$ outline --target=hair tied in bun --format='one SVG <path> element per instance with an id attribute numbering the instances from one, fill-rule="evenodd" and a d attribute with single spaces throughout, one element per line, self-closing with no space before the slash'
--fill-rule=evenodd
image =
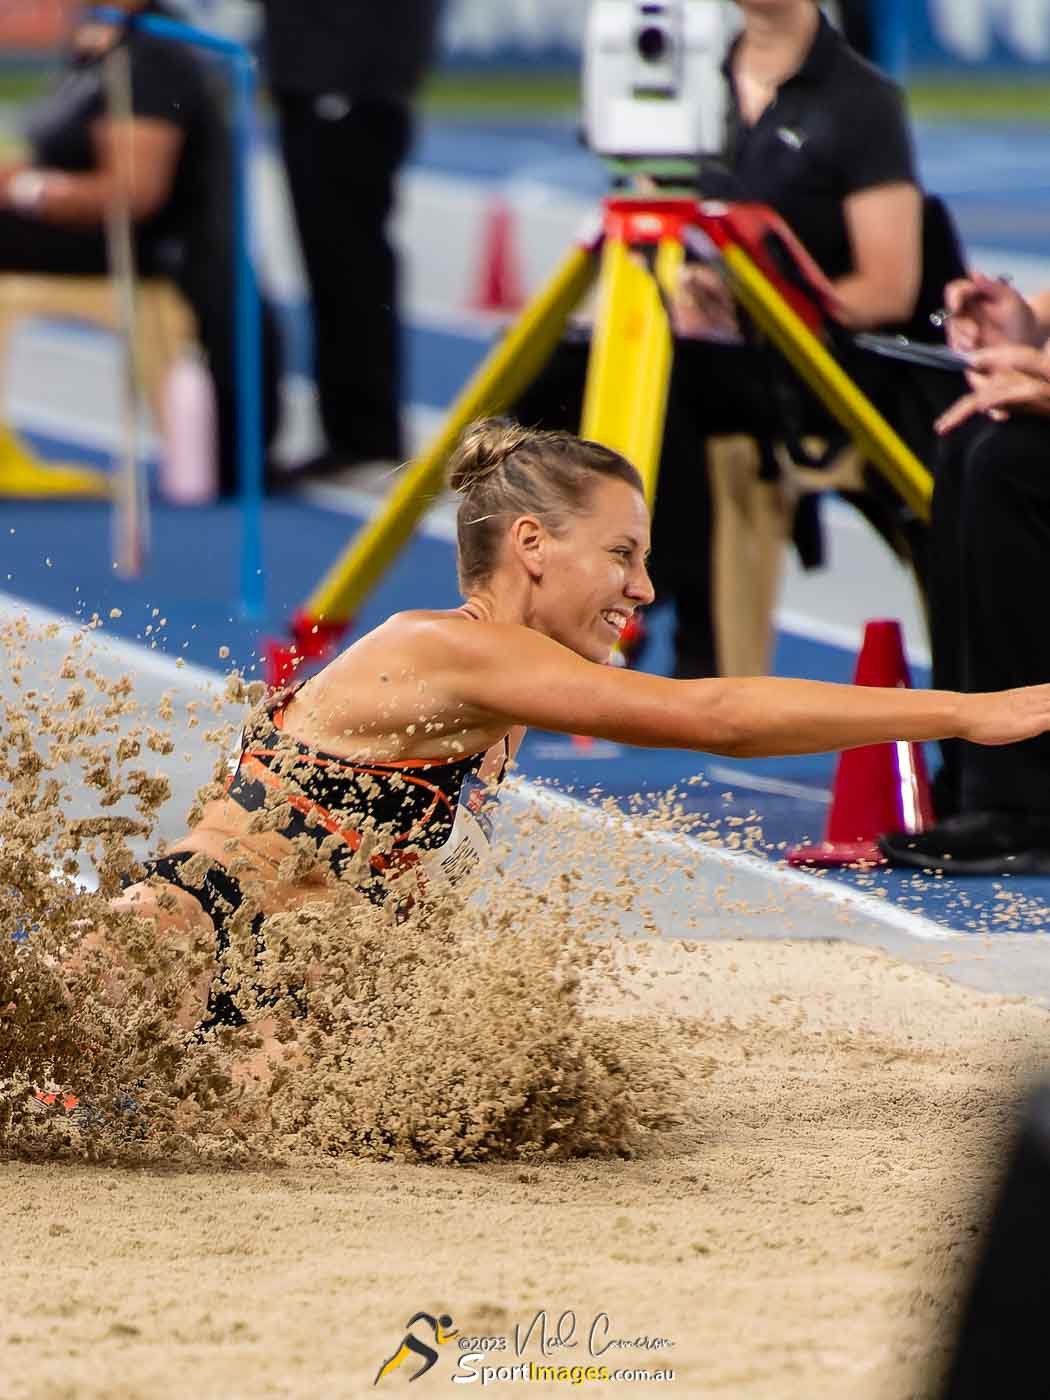
<path id="1" fill-rule="evenodd" d="M 460 441 L 449 474 L 449 486 L 457 492 L 465 496 L 500 469 L 508 457 L 530 440 L 530 433 L 511 419 L 498 417 L 491 417 L 476 422 L 467 429 Z"/>

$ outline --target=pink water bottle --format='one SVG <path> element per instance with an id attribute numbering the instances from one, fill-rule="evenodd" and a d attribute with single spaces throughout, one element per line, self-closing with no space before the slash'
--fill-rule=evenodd
<path id="1" fill-rule="evenodd" d="M 200 505 L 213 502 L 218 494 L 218 446 L 216 398 L 214 384 L 203 352 L 196 347 L 182 355 L 169 374 L 164 393 L 164 439 L 161 452 L 159 484 L 161 493 L 168 502 L 180 505 Z"/>

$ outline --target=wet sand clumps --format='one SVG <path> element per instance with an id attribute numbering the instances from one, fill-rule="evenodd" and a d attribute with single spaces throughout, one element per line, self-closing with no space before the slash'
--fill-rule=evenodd
<path id="1" fill-rule="evenodd" d="M 617 1025 L 587 1012 L 585 984 L 606 969 L 615 977 L 610 947 L 598 947 L 554 919 L 544 923 L 534 895 L 518 889 L 514 903 L 516 923 L 452 899 L 417 909 L 405 922 L 377 929 L 374 911 L 349 919 L 333 934 L 329 914 L 322 960 L 328 970 L 309 991 L 310 1015 L 304 1038 L 311 1073 L 290 1077 L 274 1096 L 274 1117 L 284 1130 L 320 1151 L 435 1163 L 552 1159 L 588 1154 L 633 1155 L 658 1129 L 673 1122 L 673 1076 L 667 1069 L 667 1037 L 656 1024 Z"/>
<path id="2" fill-rule="evenodd" d="M 554 891 L 518 874 L 486 879 L 482 890 L 438 893 L 378 909 L 346 887 L 265 921 L 260 958 L 247 909 L 232 925 L 229 949 L 217 968 L 211 927 L 200 922 L 158 936 L 154 920 L 108 907 L 126 880 L 137 877 L 170 789 L 148 760 L 173 751 L 171 697 L 143 714 L 129 677 L 113 678 L 91 659 L 91 628 L 75 640 L 48 691 L 22 689 L 20 672 L 35 635 L 21 622 L 0 629 L 0 652 L 14 682 L 0 708 L 0 1148 L 19 1153 L 233 1161 L 328 1154 L 442 1163 L 634 1153 L 674 1118 L 674 1083 L 667 1066 L 666 1033 L 656 1022 L 613 1023 L 590 1010 L 586 988 L 616 973 L 609 949 L 590 937 L 606 931 L 610 895 L 581 896 L 579 879 L 564 875 Z M 201 736 L 213 751 L 214 771 L 200 801 L 217 794 L 233 737 L 261 690 L 234 677 L 215 709 L 217 724 Z M 216 975 L 250 1024 L 203 1033 L 174 1020 L 187 989 Z M 31 1103 L 35 1089 L 77 1096 L 80 1112 L 38 1114 Z M 577 864 L 607 847 L 608 836 L 577 830 L 563 817 Z M 291 863 L 311 863 L 304 846 Z"/>

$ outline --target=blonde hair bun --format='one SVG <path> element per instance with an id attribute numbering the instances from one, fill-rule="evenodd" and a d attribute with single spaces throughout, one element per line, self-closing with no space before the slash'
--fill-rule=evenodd
<path id="1" fill-rule="evenodd" d="M 491 417 L 475 421 L 465 430 L 449 464 L 448 479 L 452 491 L 465 495 L 499 469 L 510 455 L 530 441 L 535 435 L 509 418 Z"/>

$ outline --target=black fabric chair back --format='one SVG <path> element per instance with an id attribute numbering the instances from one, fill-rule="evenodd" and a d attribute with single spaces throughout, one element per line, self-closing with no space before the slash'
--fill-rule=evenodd
<path id="1" fill-rule="evenodd" d="M 904 330 L 909 337 L 921 341 L 943 341 L 944 330 L 934 326 L 929 318 L 943 307 L 945 288 L 949 282 L 965 276 L 967 270 L 961 241 L 949 210 L 940 196 L 926 194 L 923 203 L 922 271 L 920 289 L 914 313 Z"/>

